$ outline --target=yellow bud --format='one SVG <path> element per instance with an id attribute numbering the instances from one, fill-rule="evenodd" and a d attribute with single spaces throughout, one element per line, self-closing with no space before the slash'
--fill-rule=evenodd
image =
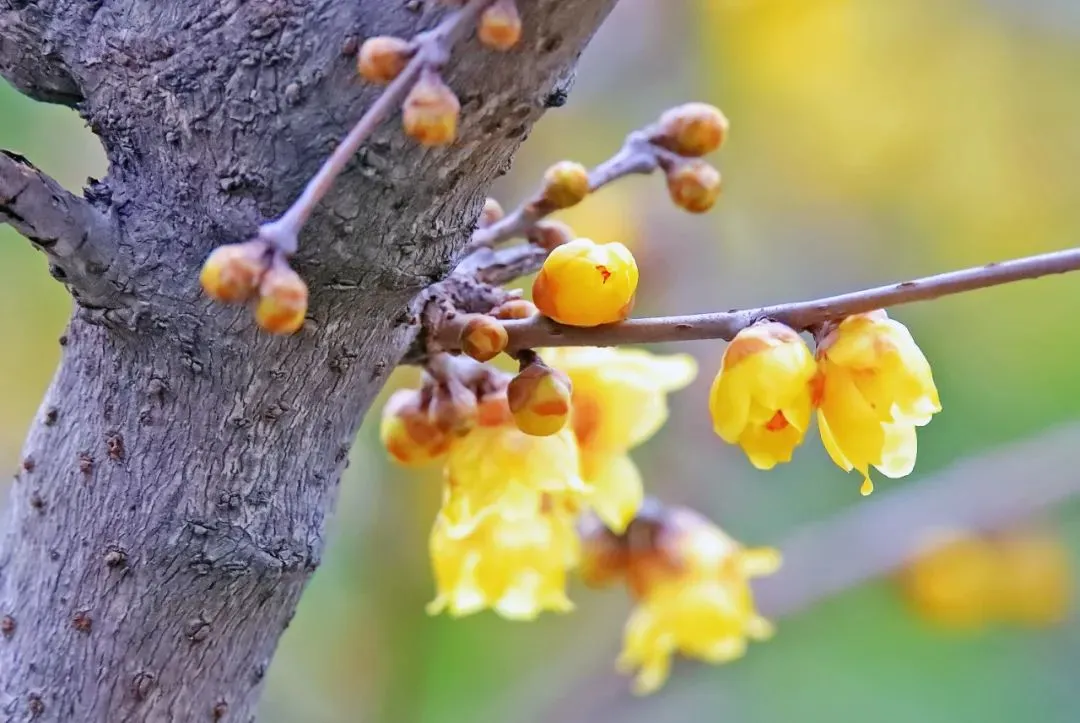
<path id="1" fill-rule="evenodd" d="M 423 145 L 433 146 L 449 144 L 456 136 L 460 104 L 456 96 L 435 71 L 425 70 L 421 77 L 409 94 L 403 104 L 403 124 L 406 133 Z"/>
<path id="2" fill-rule="evenodd" d="M 499 319 L 504 320 L 527 319 L 536 315 L 540 312 L 533 303 L 527 300 L 521 299 L 512 299 L 502 304 L 494 310 L 493 315 Z"/>
<path id="3" fill-rule="evenodd" d="M 460 337 L 460 345 L 463 352 L 470 357 L 480 362 L 489 361 L 505 350 L 508 342 L 508 335 L 504 327 L 493 317 L 481 314 L 475 314 L 470 317 L 463 328 Z"/>
<path id="4" fill-rule="evenodd" d="M 542 314 L 560 323 L 572 326 L 589 327 L 623 321 L 631 312 L 638 281 L 638 269 L 632 253 L 621 243 L 596 244 L 590 239 L 580 238 L 555 248 L 549 255 L 534 282 L 532 299 Z"/>
<path id="5" fill-rule="evenodd" d="M 728 137 L 729 121 L 718 108 L 705 103 L 693 102 L 684 104 L 666 111 L 660 118 L 657 135 L 652 141 L 682 156 L 702 156 L 720 148 Z"/>
<path id="6" fill-rule="evenodd" d="M 559 221 L 551 220 L 540 220 L 527 232 L 527 241 L 548 251 L 574 240 L 574 231 L 567 225 Z"/>
<path id="7" fill-rule="evenodd" d="M 999 590 L 997 551 L 993 545 L 983 537 L 963 531 L 935 531 L 920 542 L 922 547 L 901 572 L 899 578 L 908 605 L 926 621 L 949 628 L 981 628 L 998 616 Z"/>
<path id="8" fill-rule="evenodd" d="M 409 389 L 396 391 L 388 400 L 383 410 L 380 427 L 380 439 L 388 454 L 397 462 L 406 466 L 422 465 L 437 460 L 449 450 L 450 437 L 431 423 L 428 414 L 422 407 L 422 400 L 420 391 Z"/>
<path id="9" fill-rule="evenodd" d="M 308 288 L 299 275 L 283 262 L 274 264 L 264 276 L 259 288 L 260 297 L 255 313 L 257 323 L 263 329 L 275 334 L 292 334 L 301 328 L 307 310 L 308 298 Z"/>
<path id="10" fill-rule="evenodd" d="M 490 226 L 504 218 L 505 214 L 504 210 L 497 200 L 489 197 L 485 199 L 484 205 L 478 223 L 479 228 L 485 228 Z"/>
<path id="11" fill-rule="evenodd" d="M 365 41 L 361 47 L 357 59 L 358 72 L 365 79 L 376 84 L 386 84 L 392 81 L 404 70 L 415 51 L 411 43 L 403 39 L 391 36 L 376 36 Z"/>
<path id="12" fill-rule="evenodd" d="M 703 213 L 712 208 L 721 192 L 721 177 L 718 170 L 703 160 L 694 159 L 671 168 L 667 173 L 667 183 L 670 196 L 676 205 L 691 213 Z"/>
<path id="13" fill-rule="evenodd" d="M 548 168 L 544 176 L 544 184 L 541 194 L 543 203 L 552 209 L 564 209 L 580 203 L 588 194 L 590 190 L 588 170 L 582 165 L 571 161 L 561 161 Z"/>
<path id="14" fill-rule="evenodd" d="M 566 424 L 570 413 L 571 385 L 566 375 L 545 365 L 534 363 L 526 366 L 508 385 L 507 398 L 515 423 L 522 432 L 534 436 L 549 436 L 558 433 Z"/>
<path id="15" fill-rule="evenodd" d="M 1034 529 L 1009 531 L 998 538 L 998 574 L 1000 578 L 1000 609 L 1003 617 L 1018 624 L 1034 627 L 1046 627 L 1062 623 L 1068 618 L 1072 604 L 1074 581 L 1072 562 L 1063 541 L 1049 532 Z"/>
<path id="16" fill-rule="evenodd" d="M 429 417 L 433 425 L 442 432 L 460 435 L 466 433 L 475 426 L 478 416 L 478 404 L 475 392 L 454 378 L 450 378 L 436 389 L 429 408 Z"/>
<path id="17" fill-rule="evenodd" d="M 484 11 L 479 21 L 478 36 L 481 42 L 488 47 L 501 51 L 509 50 L 519 41 L 522 31 L 522 25 L 520 16 L 514 0 L 495 0 L 495 2 Z"/>
<path id="18" fill-rule="evenodd" d="M 200 282 L 206 294 L 215 300 L 224 303 L 239 303 L 247 300 L 255 294 L 262 276 L 267 270 L 269 261 L 268 248 L 264 241 L 254 240 L 243 243 L 223 245 L 215 249 L 205 261 L 200 274 Z"/>

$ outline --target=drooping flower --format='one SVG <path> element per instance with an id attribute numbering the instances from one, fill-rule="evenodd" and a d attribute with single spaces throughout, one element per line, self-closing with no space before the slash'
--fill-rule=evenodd
<path id="1" fill-rule="evenodd" d="M 519 430 L 506 414 L 487 419 L 482 404 L 478 425 L 467 434 L 453 441 L 446 462 L 442 514 L 457 536 L 476 526 L 485 515 L 496 512 L 523 515 L 535 507 L 543 495 L 583 500 L 590 490 L 580 475 L 580 459 L 576 441 L 569 427 L 551 436 L 531 436 Z"/>
<path id="2" fill-rule="evenodd" d="M 760 640 L 771 636 L 773 626 L 757 612 L 748 579 L 773 573 L 781 563 L 778 552 L 767 548 L 747 549 L 699 514 L 683 508 L 662 508 L 653 502 L 621 537 L 600 529 L 601 539 L 584 539 L 582 567 L 594 584 L 602 584 L 622 576 L 638 602 L 625 626 L 623 650 L 616 666 L 625 673 L 636 673 L 634 691 L 639 694 L 651 693 L 663 685 L 669 673 L 672 656 L 677 653 L 712 663 L 726 662 L 742 656 L 748 640 Z"/>
<path id="3" fill-rule="evenodd" d="M 884 310 L 847 317 L 827 333 L 816 349 L 820 376 L 817 380 L 818 422 L 823 443 L 835 463 L 846 471 L 858 470 L 863 476 L 862 494 L 869 494 L 873 490 L 868 467 L 873 466 L 890 478 L 904 477 L 912 471 L 917 453 L 916 427 L 927 424 L 941 406 L 929 363 L 903 324 L 888 318 Z"/>
<path id="4" fill-rule="evenodd" d="M 551 366 L 565 373 L 572 383 L 571 424 L 580 451 L 582 475 L 593 490 L 587 502 L 613 531 L 621 532 L 636 512 L 644 495 L 640 474 L 627 452 L 655 434 L 668 418 L 667 394 L 687 386 L 697 373 L 696 361 L 688 355 L 654 355 L 644 350 L 624 348 L 569 347 L 539 350 L 541 357 Z"/>
<path id="5" fill-rule="evenodd" d="M 726 349 L 710 392 L 709 407 L 715 433 L 727 442 L 740 445 L 755 468 L 766 470 L 791 459 L 794 448 L 801 443 L 810 424 L 812 408 L 812 382 L 817 370 L 813 356 L 800 336 L 790 328 L 774 321 L 753 325 L 739 332 Z"/>
<path id="6" fill-rule="evenodd" d="M 567 612 L 574 607 L 566 595 L 566 572 L 577 562 L 578 542 L 571 515 L 543 498 L 538 502 L 530 490 L 514 486 L 505 493 L 511 497 L 522 496 L 521 504 L 498 507 L 470 529 L 461 529 L 440 512 L 431 534 L 430 551 L 438 593 L 427 609 L 430 615 L 445 611 L 456 618 L 491 608 L 503 618 L 515 620 L 533 620 L 543 611 Z"/>

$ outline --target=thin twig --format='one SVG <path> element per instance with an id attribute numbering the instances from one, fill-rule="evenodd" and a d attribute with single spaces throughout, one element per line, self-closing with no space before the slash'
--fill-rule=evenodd
<path id="1" fill-rule="evenodd" d="M 623 177 L 634 174 L 650 174 L 659 167 L 661 159 L 673 154 L 651 143 L 647 131 L 639 130 L 629 134 L 621 148 L 611 157 L 594 168 L 589 174 L 589 188 L 591 193 Z M 500 220 L 488 226 L 476 230 L 463 251 L 468 254 L 481 249 L 490 248 L 509 240 L 526 236 L 536 223 L 557 209 L 550 209 L 532 199 L 516 208 Z"/>
<path id="2" fill-rule="evenodd" d="M 717 339 L 730 340 L 741 330 L 762 319 L 770 319 L 784 323 L 797 330 L 808 330 L 825 322 L 864 312 L 1047 276 L 1080 270 L 1080 247 L 975 267 L 829 297 L 743 310 L 692 315 L 633 319 L 617 324 L 591 328 L 578 328 L 559 325 L 544 317 L 504 322 L 509 335 L 509 350 L 547 346 L 596 346 Z M 437 331 L 437 342 L 445 349 L 455 348 L 460 331 L 456 322 L 452 321 Z"/>
<path id="3" fill-rule="evenodd" d="M 328 191 L 363 142 L 399 107 L 418 79 L 423 68 L 439 68 L 448 60 L 451 47 L 458 41 L 493 0 L 471 0 L 468 4 L 450 14 L 432 30 L 419 34 L 413 39 L 416 49 L 415 54 L 403 71 L 390 83 L 308 182 L 301 194 L 282 216 L 261 226 L 258 235 L 289 256 L 297 250 L 299 233 L 315 208 Z"/>

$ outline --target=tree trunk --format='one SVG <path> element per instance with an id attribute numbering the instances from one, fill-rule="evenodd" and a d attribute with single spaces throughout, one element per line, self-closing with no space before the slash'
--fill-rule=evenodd
<path id="1" fill-rule="evenodd" d="M 545 98 L 563 89 L 572 64 L 615 0 L 538 0 L 520 3 L 527 33 L 516 51 L 500 56 L 468 40 L 456 53 L 445 76 L 463 102 L 461 138 L 447 149 L 424 150 L 406 140 L 393 122 L 368 142 L 306 229 L 295 265 L 311 287 L 310 315 L 301 334 L 281 339 L 257 332 L 247 311 L 213 305 L 198 292 L 197 269 L 213 245 L 248 238 L 260 220 L 280 213 L 379 90 L 357 82 L 352 62 L 357 40 L 375 34 L 411 35 L 434 24 L 442 9 L 433 3 L 342 0 L 188 0 L 182 3 L 157 0 L 0 0 L 0 71 L 29 96 L 76 106 L 105 145 L 111 173 L 82 199 L 50 204 L 53 212 L 82 202 L 93 216 L 96 249 L 109 248 L 110 263 L 69 264 L 58 248 L 78 255 L 88 236 L 66 245 L 51 237 L 79 232 L 81 215 L 51 226 L 16 212 L 22 185 L 5 200 L 0 182 L 0 221 L 8 220 L 53 258 L 55 272 L 78 296 L 83 285 L 96 291 L 81 303 L 63 339 L 63 360 L 28 436 L 0 551 L 0 711 L 5 721 L 252 721 L 267 664 L 321 555 L 324 528 L 356 429 L 378 390 L 417 332 L 407 304 L 424 286 L 441 277 L 471 231 L 486 189 L 544 109 Z"/>

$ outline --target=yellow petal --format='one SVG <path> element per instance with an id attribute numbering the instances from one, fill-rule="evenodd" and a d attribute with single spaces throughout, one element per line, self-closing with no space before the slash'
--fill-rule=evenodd
<path id="1" fill-rule="evenodd" d="M 630 457 L 624 454 L 608 457 L 594 458 L 586 457 L 584 464 L 585 477 L 592 490 L 587 499 L 589 504 L 608 528 L 617 534 L 622 534 L 627 526 L 637 513 L 644 499 L 644 486 L 639 470 Z"/>

